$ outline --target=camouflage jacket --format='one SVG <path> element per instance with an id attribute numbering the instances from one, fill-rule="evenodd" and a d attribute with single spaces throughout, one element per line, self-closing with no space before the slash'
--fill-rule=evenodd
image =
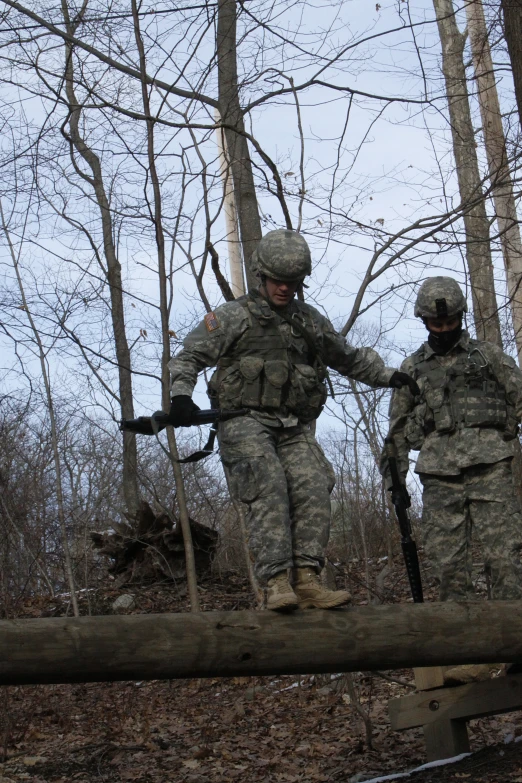
<path id="1" fill-rule="evenodd" d="M 415 469 L 417 473 L 435 475 L 458 475 L 462 469 L 478 464 L 493 463 L 513 456 L 513 439 L 516 434 L 516 422 L 522 418 L 522 373 L 513 359 L 492 343 L 471 340 L 465 330 L 457 344 L 447 355 L 436 356 L 427 342 L 401 364 L 401 369 L 416 379 L 421 390 L 420 398 L 413 398 L 407 387 L 393 392 L 390 407 L 389 435 L 394 437 L 398 452 L 401 473 L 405 476 L 409 465 L 408 456 L 410 449 L 420 450 Z M 422 368 L 428 363 L 440 366 L 440 376 L 447 378 L 455 377 L 455 399 L 459 402 L 458 376 L 465 364 L 466 358 L 474 360 L 480 370 L 489 374 L 481 382 L 482 389 L 496 388 L 505 402 L 506 425 L 501 426 L 499 419 L 490 418 L 489 426 L 480 424 L 478 415 L 469 427 L 465 419 L 447 423 L 436 421 L 438 411 L 442 411 L 443 390 L 428 379 Z M 381 460 L 381 471 L 385 477 L 389 477 L 386 458 L 383 453 Z"/>
<path id="2" fill-rule="evenodd" d="M 255 382 L 256 356 L 268 356 L 272 340 L 276 359 L 282 356 L 281 346 L 286 346 L 290 365 L 294 364 L 299 355 L 306 357 L 297 367 L 306 369 L 306 364 L 313 365 L 306 341 L 300 332 L 278 316 L 263 298 L 247 296 L 221 306 L 213 313 L 208 313 L 202 322 L 184 340 L 183 348 L 169 363 L 172 381 L 171 396 L 192 394 L 199 372 L 205 368 L 219 366 L 210 383 L 211 389 L 220 373 L 243 359 L 246 375 L 250 374 Z M 354 348 L 338 333 L 327 319 L 310 305 L 295 300 L 284 310 L 289 316 L 297 318 L 311 336 L 317 349 L 319 363 L 335 370 L 344 375 L 374 387 L 387 387 L 394 370 L 386 368 L 381 358 L 372 348 Z M 261 421 L 278 426 L 295 426 L 298 422 L 307 420 L 288 408 L 283 397 L 281 406 L 274 405 L 273 396 L 270 407 L 261 403 L 246 406 L 254 408 L 253 415 Z M 259 326 L 256 320 L 267 324 L 265 340 L 259 337 Z M 277 370 L 278 362 L 273 360 L 271 370 Z M 220 403 L 226 408 L 230 403 L 220 399 Z M 315 416 L 321 411 L 320 401 Z M 251 332 L 254 339 L 248 339 Z"/>

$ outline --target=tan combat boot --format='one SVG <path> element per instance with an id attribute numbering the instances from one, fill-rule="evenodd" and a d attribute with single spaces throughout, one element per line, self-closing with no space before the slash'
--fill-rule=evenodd
<path id="1" fill-rule="evenodd" d="M 304 609 L 318 608 L 321 609 L 328 609 L 340 606 L 348 603 L 352 600 L 350 594 L 344 590 L 339 590 L 335 591 L 325 588 L 321 583 L 318 575 L 312 567 L 304 567 L 295 569 L 296 581 L 295 579 L 294 589 L 299 599 L 299 608 Z"/>
<path id="2" fill-rule="evenodd" d="M 279 611 L 291 611 L 297 609 L 299 604 L 299 600 L 292 588 L 289 581 L 287 571 L 281 571 L 272 578 L 268 580 L 267 587 L 267 609 Z"/>

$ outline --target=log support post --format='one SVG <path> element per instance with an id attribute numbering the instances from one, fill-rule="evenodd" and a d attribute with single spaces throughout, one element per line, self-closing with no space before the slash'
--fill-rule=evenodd
<path id="1" fill-rule="evenodd" d="M 389 701 L 389 710 L 392 729 L 401 730 L 423 726 L 428 761 L 453 757 L 470 751 L 470 747 L 467 732 L 467 722 L 472 719 L 510 712 L 522 708 L 522 674 L 495 678 L 491 680 L 454 687 L 444 687 L 421 691 L 415 694 Z M 428 676 L 435 679 L 442 674 L 435 672 Z M 437 670 L 442 667 L 429 667 Z"/>
<path id="2" fill-rule="evenodd" d="M 463 720 L 443 719 L 422 725 L 425 740 L 427 760 L 432 761 L 452 757 L 469 752 L 470 748 L 466 722 Z M 449 667 L 438 666 L 436 667 L 423 667 L 414 669 L 415 680 L 418 692 L 428 691 L 444 687 L 444 671 Z"/>
<path id="3" fill-rule="evenodd" d="M 470 747 L 467 729 L 467 725 L 465 720 L 449 720 L 441 719 L 423 727 L 426 749 L 426 756 L 428 761 L 433 761 L 448 758 L 452 758 L 461 754 L 470 752 Z"/>

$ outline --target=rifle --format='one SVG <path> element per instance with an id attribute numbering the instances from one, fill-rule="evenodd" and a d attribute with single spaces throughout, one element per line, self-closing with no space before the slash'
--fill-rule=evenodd
<path id="1" fill-rule="evenodd" d="M 120 431 L 127 431 L 143 435 L 153 435 L 163 430 L 169 423 L 169 418 L 168 414 L 161 411 L 157 411 L 151 416 L 141 416 L 135 419 L 120 419 Z M 215 409 L 201 410 L 195 411 L 188 426 L 199 426 L 207 424 L 214 424 L 247 414 L 249 409 L 228 410 L 227 409 Z"/>
<path id="2" fill-rule="evenodd" d="M 190 422 L 187 426 L 198 426 L 206 424 L 212 424 L 207 442 L 203 448 L 184 458 L 175 460 L 169 452 L 164 447 L 159 441 L 161 447 L 172 461 L 181 464 L 196 462 L 209 456 L 213 453 L 214 444 L 217 432 L 217 423 L 248 414 L 250 409 L 242 409 L 233 410 L 219 409 L 199 410 L 194 412 Z M 156 435 L 169 424 L 169 415 L 161 411 L 157 411 L 151 416 L 142 416 L 131 420 L 123 418 L 120 422 L 120 430 L 145 435 Z"/>
<path id="3" fill-rule="evenodd" d="M 412 595 L 415 603 L 423 603 L 423 591 L 416 543 L 411 536 L 412 531 L 410 518 L 407 510 L 410 506 L 411 502 L 405 486 L 400 477 L 397 459 L 397 451 L 393 437 L 387 437 L 385 441 L 385 451 L 388 461 L 392 485 L 392 498 L 401 534 L 401 544 Z"/>

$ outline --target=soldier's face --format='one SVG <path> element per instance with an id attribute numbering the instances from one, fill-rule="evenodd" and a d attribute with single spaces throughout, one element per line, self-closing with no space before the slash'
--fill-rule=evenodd
<path id="1" fill-rule="evenodd" d="M 267 297 L 274 306 L 279 307 L 283 307 L 289 304 L 294 297 L 299 286 L 299 282 L 286 282 L 267 277 L 265 281 L 264 289 Z"/>
<path id="2" fill-rule="evenodd" d="M 426 326 L 429 331 L 435 333 L 440 333 L 452 331 L 458 327 L 461 320 L 459 316 L 454 316 L 450 318 L 426 318 Z"/>

